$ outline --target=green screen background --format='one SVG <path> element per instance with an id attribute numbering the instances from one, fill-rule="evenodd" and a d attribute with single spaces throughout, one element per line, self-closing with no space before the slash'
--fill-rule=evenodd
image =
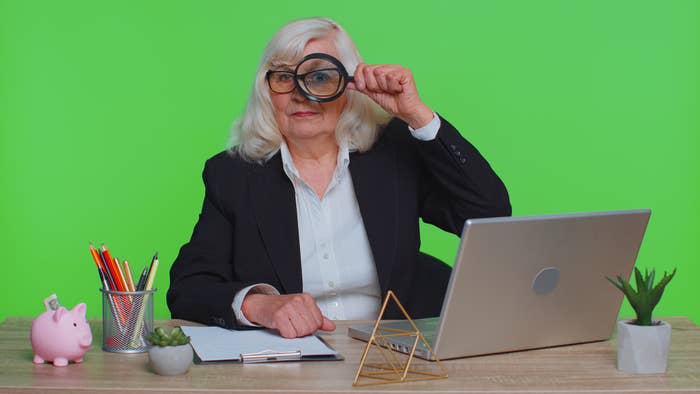
<path id="1" fill-rule="evenodd" d="M 200 175 L 205 160 L 225 147 L 231 124 L 243 109 L 263 47 L 280 26 L 291 19 L 316 15 L 332 17 L 348 30 L 368 63 L 398 63 L 412 68 L 423 100 L 457 126 L 464 135 L 480 149 L 508 186 L 515 215 L 643 208 L 654 210 L 636 265 L 678 271 L 655 314 L 684 315 L 700 322 L 699 251 L 699 126 L 698 1 L 649 1 L 629 0 L 545 1 L 317 2 L 309 3 L 266 1 L 128 1 L 124 2 L 0 0 L 0 218 L 2 223 L 0 320 L 12 315 L 33 316 L 44 310 L 42 299 L 55 291 L 66 306 L 87 302 L 89 316 L 101 316 L 98 276 L 87 249 L 88 242 L 106 243 L 117 257 L 128 260 L 138 272 L 158 250 L 162 261 L 157 279 L 156 318 L 169 317 L 165 301 L 169 268 L 181 245 L 188 240 L 204 197 Z M 423 225 L 423 249 L 451 263 L 458 244 L 457 237 Z M 621 314 L 632 314 L 625 301 Z"/>

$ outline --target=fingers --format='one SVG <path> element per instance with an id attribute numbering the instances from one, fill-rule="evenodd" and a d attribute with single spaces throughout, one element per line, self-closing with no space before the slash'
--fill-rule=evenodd
<path id="1" fill-rule="evenodd" d="M 395 65 L 375 65 L 359 64 L 356 69 L 354 75 L 354 83 L 348 84 L 348 88 L 364 92 L 397 94 L 403 92 L 403 85 L 412 78 L 409 70 L 401 66 Z"/>
<path id="2" fill-rule="evenodd" d="M 279 330 L 281 335 L 286 338 L 293 338 L 307 335 L 315 330 L 314 324 L 309 321 L 307 307 L 307 303 L 305 299 L 308 295 L 300 294 L 296 294 L 286 297 L 284 301 L 274 313 L 273 318 L 274 326 Z"/>
<path id="3" fill-rule="evenodd" d="M 377 68 L 374 66 L 368 66 L 363 68 L 363 75 L 366 87 L 367 90 L 371 92 L 376 92 L 380 91 L 378 83 L 374 71 Z"/>
<path id="4" fill-rule="evenodd" d="M 312 325 L 317 328 L 322 326 L 324 317 L 314 299 L 308 293 L 303 293 L 304 297 L 304 302 L 307 310 L 310 312 L 309 315 L 313 320 Z"/>
<path id="5" fill-rule="evenodd" d="M 271 327 L 277 329 L 282 337 L 289 338 L 296 338 L 298 335 L 295 327 L 291 321 L 285 316 L 280 315 L 273 318 L 273 322 L 274 327 Z"/>
<path id="6" fill-rule="evenodd" d="M 277 296 L 269 296 L 274 298 L 267 304 L 269 315 L 269 319 L 262 319 L 268 324 L 262 323 L 266 327 L 277 329 L 284 338 L 290 338 L 302 337 L 313 333 L 320 329 L 329 330 L 335 329 L 335 324 L 324 318 L 314 300 L 309 294 L 303 293 L 297 294 Z"/>
<path id="7" fill-rule="evenodd" d="M 348 83 L 347 88 L 363 93 L 370 98 L 388 113 L 402 120 L 414 128 L 422 127 L 432 118 L 433 112 L 420 99 L 413 76 L 410 70 L 398 65 L 376 65 L 358 64 L 353 75 L 354 83 Z"/>
<path id="8" fill-rule="evenodd" d="M 319 328 L 320 330 L 327 331 L 333 331 L 337 328 L 336 327 L 335 323 L 331 320 L 326 318 L 327 317 L 323 317 L 323 321 L 321 326 Z"/>

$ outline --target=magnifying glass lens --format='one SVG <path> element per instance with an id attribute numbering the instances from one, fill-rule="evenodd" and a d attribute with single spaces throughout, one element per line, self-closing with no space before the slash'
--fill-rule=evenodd
<path id="1" fill-rule="evenodd" d="M 299 64 L 297 69 L 297 73 L 301 78 L 301 88 L 308 94 L 320 98 L 325 98 L 335 96 L 344 86 L 343 84 L 344 78 L 343 74 L 337 65 L 324 59 L 314 58 L 310 58 Z"/>

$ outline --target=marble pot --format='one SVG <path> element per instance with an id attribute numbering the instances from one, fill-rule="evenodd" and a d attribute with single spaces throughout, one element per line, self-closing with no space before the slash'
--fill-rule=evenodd
<path id="1" fill-rule="evenodd" d="M 148 351 L 149 357 L 149 363 L 151 368 L 156 374 L 169 376 L 172 375 L 178 375 L 186 373 L 189 369 L 193 362 L 193 351 L 190 343 L 182 345 L 161 347 L 159 346 L 151 346 Z"/>
<path id="2" fill-rule="evenodd" d="M 617 368 L 621 371 L 636 373 L 664 373 L 667 367 L 671 333 L 671 326 L 667 322 L 661 321 L 654 325 L 650 326 L 638 326 L 629 321 L 617 321 Z"/>

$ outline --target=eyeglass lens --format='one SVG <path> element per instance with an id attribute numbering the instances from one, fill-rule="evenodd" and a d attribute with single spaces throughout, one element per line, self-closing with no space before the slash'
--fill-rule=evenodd
<path id="1" fill-rule="evenodd" d="M 295 89 L 294 73 L 290 72 L 280 71 L 271 71 L 268 76 L 268 80 L 270 87 L 274 92 L 279 93 L 289 93 Z"/>
<path id="2" fill-rule="evenodd" d="M 301 79 L 301 88 L 307 93 L 319 97 L 329 97 L 337 94 L 341 86 L 342 79 L 341 72 L 335 64 L 323 59 L 316 59 L 312 58 L 301 63 L 297 69 L 297 74 Z"/>

